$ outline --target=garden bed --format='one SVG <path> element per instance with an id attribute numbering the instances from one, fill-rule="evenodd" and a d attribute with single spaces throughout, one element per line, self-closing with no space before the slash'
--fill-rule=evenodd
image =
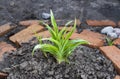
<path id="1" fill-rule="evenodd" d="M 36 43 L 35 41 L 30 42 L 32 43 L 27 44 L 23 44 L 23 46 L 16 51 L 15 52 L 7 53 L 4 55 L 4 59 L 3 68 L 2 66 L 0 67 L 2 71 L 10 73 L 8 74 L 10 75 L 6 78 L 9 79 L 113 79 L 117 73 L 116 72 L 111 61 L 110 61 L 105 57 L 102 55 L 98 49 L 94 49 L 84 46 L 80 46 L 76 48 L 72 55 L 69 59 L 70 59 L 70 64 L 64 63 L 58 64 L 52 56 L 48 55 L 48 58 L 47 58 L 43 55 L 41 51 L 37 50 L 34 55 L 33 58 L 31 54 L 33 47 Z"/>

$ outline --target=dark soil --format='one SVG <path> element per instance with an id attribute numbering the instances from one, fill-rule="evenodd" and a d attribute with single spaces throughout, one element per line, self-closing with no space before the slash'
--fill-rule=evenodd
<path id="1" fill-rule="evenodd" d="M 31 56 L 31 52 L 35 44 L 33 40 L 32 43 L 28 44 L 24 44 L 23 47 L 19 48 L 18 51 L 9 53 L 7 53 L 3 56 L 5 57 L 4 60 L 3 67 L 0 68 L 0 70 L 4 71 L 9 73 L 9 77 L 8 75 L 7 79 L 113 79 L 116 74 L 116 72 L 111 61 L 110 61 L 101 54 L 99 50 L 90 48 L 89 47 L 81 46 L 77 47 L 75 51 L 73 53 L 71 57 L 70 55 L 70 64 L 62 63 L 63 64 L 58 64 L 52 56 L 48 55 L 48 58 L 45 58 L 41 51 L 37 50 L 35 53 L 34 57 Z"/>
<path id="2" fill-rule="evenodd" d="M 116 21 L 119 21 L 120 19 L 120 15 L 119 17 L 120 11 L 120 0 L 73 0 L 75 1 L 71 0 L 0 0 L 0 24 L 3 24 L 7 22 L 17 22 L 21 20 L 32 19 L 42 19 L 41 15 L 42 15 L 43 12 L 45 12 L 49 13 L 49 10 L 52 9 L 54 13 L 56 18 L 59 19 L 74 19 L 75 17 L 81 20 L 82 21 L 88 19 L 108 19 Z"/>
<path id="3" fill-rule="evenodd" d="M 102 55 L 98 49 L 93 49 L 88 47 L 82 46 L 77 47 L 77 48 L 73 53 L 73 55 L 69 58 L 70 60 L 70 64 L 63 63 L 61 64 L 57 64 L 55 60 L 52 56 L 49 55 L 48 58 L 45 58 L 41 51 L 36 51 L 34 57 L 31 56 L 31 52 L 35 43 L 31 42 L 30 44 L 25 44 L 15 52 L 7 53 L 4 55 L 5 57 L 3 62 L 0 62 L 0 71 L 6 72 L 10 74 L 9 75 L 7 79 L 113 79 L 116 74 L 117 74 L 114 68 L 112 63 L 107 58 Z M 120 11 L 120 1 L 118 0 L 73 0 L 45 0 L 0 0 L 0 25 L 9 22 L 17 23 L 21 20 L 34 19 L 42 19 L 41 15 L 44 11 L 45 12 L 49 13 L 49 10 L 52 9 L 57 19 L 68 19 L 72 20 L 76 17 L 82 21 L 81 27 L 78 27 L 77 31 L 81 32 L 82 29 L 91 29 L 89 30 L 100 32 L 100 29 L 103 29 L 98 27 L 95 28 L 89 27 L 85 24 L 86 19 L 97 19 L 101 20 L 106 19 L 114 20 L 116 22 L 120 20 L 120 15 L 119 17 Z M 16 33 L 25 28 L 18 25 L 16 28 L 4 36 L 0 37 L 0 41 L 5 41 L 11 44 L 13 43 L 7 39 L 11 36 Z"/>

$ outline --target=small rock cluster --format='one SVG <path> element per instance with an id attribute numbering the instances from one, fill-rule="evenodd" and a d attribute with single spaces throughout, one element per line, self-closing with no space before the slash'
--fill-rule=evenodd
<path id="1" fill-rule="evenodd" d="M 110 26 L 103 28 L 101 31 L 101 33 L 106 34 L 108 34 L 106 35 L 112 38 L 120 38 L 120 28 L 114 28 L 111 26 Z"/>
<path id="2" fill-rule="evenodd" d="M 32 43 L 28 44 L 27 43 L 23 45 L 24 46 L 20 48 L 16 51 L 10 53 L 6 53 L 4 58 L 5 62 L 6 63 L 2 63 L 5 65 L 4 68 L 0 69 L 4 72 L 10 73 L 9 74 L 7 78 L 8 79 L 113 79 L 116 74 L 116 72 L 111 62 L 112 61 L 110 61 L 102 55 L 98 49 L 93 49 L 85 46 L 81 46 L 77 47 L 73 54 L 69 57 L 70 60 L 70 64 L 62 63 L 61 64 L 57 64 L 53 57 L 52 58 L 49 54 L 48 57 L 49 58 L 45 58 L 41 51 L 36 51 L 36 52 L 32 58 L 31 53 L 32 49 L 35 44 Z"/>

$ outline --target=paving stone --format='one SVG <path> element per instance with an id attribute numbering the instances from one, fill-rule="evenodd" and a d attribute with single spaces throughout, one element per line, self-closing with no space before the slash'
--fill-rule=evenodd
<path id="1" fill-rule="evenodd" d="M 114 79 L 120 79 L 120 76 L 118 75 L 116 75 Z"/>
<path id="2" fill-rule="evenodd" d="M 0 61 L 2 61 L 3 54 L 6 52 L 9 52 L 13 50 L 15 50 L 17 49 L 12 46 L 12 45 L 5 43 L 7 42 L 0 42 Z"/>
<path id="3" fill-rule="evenodd" d="M 13 42 L 17 44 L 21 45 L 21 43 L 29 42 L 29 40 L 33 37 L 35 33 L 38 33 L 44 30 L 44 27 L 40 25 L 36 24 L 32 25 L 21 31 L 10 37 L 9 39 Z"/>
<path id="4" fill-rule="evenodd" d="M 6 23 L 8 24 L 1 25 L 0 28 L 0 36 L 2 36 L 7 33 L 14 28 L 15 28 L 15 26 L 11 26 L 11 23 Z"/>
<path id="5" fill-rule="evenodd" d="M 120 45 L 120 38 L 119 38 L 115 40 L 114 39 L 113 44 L 118 45 Z"/>
<path id="6" fill-rule="evenodd" d="M 71 26 L 70 27 L 66 27 L 67 32 L 68 31 L 72 31 L 70 30 L 74 27 Z M 64 26 L 60 26 L 59 29 L 60 30 L 64 28 Z M 74 32 L 77 32 L 77 30 L 76 28 Z"/>
<path id="7" fill-rule="evenodd" d="M 94 32 L 87 30 L 83 30 L 80 34 L 76 33 L 73 33 L 71 37 L 69 38 L 72 39 L 83 39 L 88 41 L 89 42 L 90 42 L 89 46 L 95 48 L 96 48 L 100 47 L 104 45 L 104 40 L 102 39 L 105 39 L 105 36 L 99 33 Z"/>
<path id="8" fill-rule="evenodd" d="M 100 47 L 101 52 L 108 58 L 112 61 L 115 67 L 119 74 L 120 74 L 120 49 L 115 46 L 102 46 L 104 47 Z"/>
<path id="9" fill-rule="evenodd" d="M 117 24 L 113 21 L 109 20 L 100 20 L 102 21 L 96 20 L 88 20 L 86 21 L 89 26 L 111 26 L 115 27 L 116 25 Z"/>
<path id="10" fill-rule="evenodd" d="M 6 79 L 8 75 L 9 74 L 7 74 L 0 72 L 0 79 Z"/>

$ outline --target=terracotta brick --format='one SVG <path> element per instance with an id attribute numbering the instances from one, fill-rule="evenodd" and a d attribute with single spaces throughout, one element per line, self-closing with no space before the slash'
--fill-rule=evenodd
<path id="1" fill-rule="evenodd" d="M 118 75 L 116 75 L 114 79 L 120 79 L 120 76 Z"/>
<path id="2" fill-rule="evenodd" d="M 6 79 L 8 75 L 9 74 L 7 74 L 0 72 L 0 79 Z"/>
<path id="3" fill-rule="evenodd" d="M 25 43 L 30 41 L 28 40 L 30 40 L 34 37 L 34 33 L 37 32 L 38 33 L 42 31 L 44 31 L 44 27 L 40 25 L 36 24 L 32 25 L 21 31 L 10 37 L 9 39 L 13 42 L 19 45 L 21 45 L 21 43 Z"/>
<path id="4" fill-rule="evenodd" d="M 72 31 L 70 30 L 74 27 L 71 26 L 66 28 L 67 31 Z M 60 26 L 59 29 L 60 30 L 64 28 L 64 26 Z M 77 32 L 77 30 L 76 28 L 74 32 Z"/>
<path id="5" fill-rule="evenodd" d="M 23 26 L 30 26 L 34 24 L 40 24 L 40 20 L 26 20 L 24 21 L 20 21 L 19 24 Z M 50 24 L 50 21 L 48 20 L 41 20 L 44 22 L 48 24 Z"/>
<path id="6" fill-rule="evenodd" d="M 23 21 L 20 21 L 19 24 L 25 26 L 29 26 L 35 24 L 39 24 L 39 20 L 27 20 Z"/>
<path id="7" fill-rule="evenodd" d="M 113 42 L 114 45 L 120 45 L 120 38 L 119 38 L 115 40 Z"/>
<path id="8" fill-rule="evenodd" d="M 70 39 L 83 39 L 88 41 L 89 42 L 91 43 L 88 45 L 94 48 L 97 48 L 103 46 L 104 44 L 104 40 L 102 40 L 106 37 L 104 35 L 94 32 L 87 30 L 83 30 L 80 34 L 76 33 L 73 33 Z"/>
<path id="9" fill-rule="evenodd" d="M 120 74 L 120 49 L 115 46 L 103 46 L 105 47 L 100 47 L 100 49 L 104 55 L 112 61 L 115 67 L 119 74 Z"/>
<path id="10" fill-rule="evenodd" d="M 6 23 L 8 24 L 1 25 L 0 28 L 0 36 L 2 36 L 7 33 L 14 28 L 15 28 L 15 26 L 11 26 L 10 23 Z"/>
<path id="11" fill-rule="evenodd" d="M 115 27 L 116 25 L 117 24 L 113 21 L 109 20 L 100 20 L 102 21 L 96 20 L 88 20 L 86 21 L 89 26 L 111 26 Z"/>
<path id="12" fill-rule="evenodd" d="M 13 50 L 16 50 L 12 45 L 8 44 L 5 42 L 0 42 L 0 62 L 2 59 L 3 55 L 5 52 L 9 52 Z"/>
<path id="13" fill-rule="evenodd" d="M 44 31 L 37 34 L 39 36 L 43 38 L 51 37 L 50 36 L 50 34 L 48 30 L 46 31 Z M 35 34 L 34 37 L 36 37 Z"/>

